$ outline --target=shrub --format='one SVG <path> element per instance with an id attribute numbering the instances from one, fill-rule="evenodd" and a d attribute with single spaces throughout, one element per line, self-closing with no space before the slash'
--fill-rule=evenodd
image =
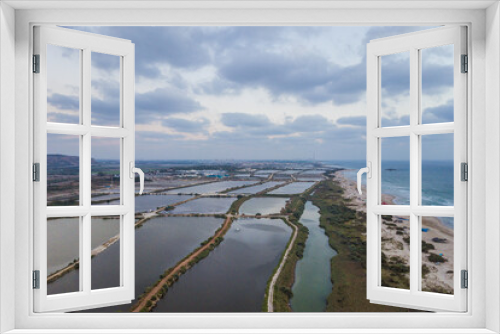
<path id="1" fill-rule="evenodd" d="M 433 253 L 429 253 L 430 255 L 428 257 L 429 261 L 433 262 L 434 263 L 442 263 L 447 262 L 447 258 L 446 260 L 443 256 Z"/>
<path id="2" fill-rule="evenodd" d="M 424 264 L 422 266 L 422 276 L 424 277 L 428 274 L 430 273 L 430 269 Z"/>
<path id="3" fill-rule="evenodd" d="M 435 249 L 434 245 L 426 242 L 422 240 L 422 252 L 428 253 L 429 250 L 433 250 Z"/>

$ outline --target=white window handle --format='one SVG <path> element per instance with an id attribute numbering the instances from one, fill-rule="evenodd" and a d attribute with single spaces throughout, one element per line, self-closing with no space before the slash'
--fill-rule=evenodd
<path id="1" fill-rule="evenodd" d="M 360 195 L 362 194 L 362 185 L 361 178 L 363 173 L 367 173 L 367 177 L 370 178 L 371 178 L 371 162 L 367 162 L 367 167 L 363 168 L 360 169 L 357 174 L 357 189 Z"/>
<path id="2" fill-rule="evenodd" d="M 135 173 L 139 174 L 140 182 L 140 188 L 139 195 L 142 195 L 144 190 L 144 172 L 139 168 L 135 168 L 134 166 L 134 162 L 130 162 L 129 166 L 130 168 L 130 178 L 134 179 L 135 181 Z"/>

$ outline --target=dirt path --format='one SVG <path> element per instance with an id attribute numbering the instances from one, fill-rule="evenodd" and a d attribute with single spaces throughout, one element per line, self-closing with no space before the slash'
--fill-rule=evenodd
<path id="1" fill-rule="evenodd" d="M 291 250 L 293 247 L 295 243 L 296 238 L 298 234 L 298 230 L 297 226 L 293 224 L 288 221 L 288 218 L 286 218 L 289 225 L 293 227 L 294 231 L 291 241 L 276 272 L 272 278 L 271 282 L 269 286 L 267 305 L 268 312 L 274 312 L 273 308 L 274 292 L 274 288 L 277 280 L 287 260 Z"/>
<path id="2" fill-rule="evenodd" d="M 216 238 L 224 236 L 228 230 L 232 222 L 233 216 L 228 215 L 220 231 L 217 232 L 211 239 L 211 241 L 200 248 L 182 261 L 177 264 L 168 275 L 167 275 L 152 288 L 148 293 L 144 295 L 140 302 L 135 305 L 131 310 L 131 312 L 140 312 L 140 310 L 146 306 L 147 301 L 151 300 L 153 296 L 157 294 L 167 282 L 171 278 L 176 274 L 178 274 L 183 267 L 189 267 L 189 263 L 193 260 L 204 251 L 208 249 L 211 245 L 215 243 Z"/>

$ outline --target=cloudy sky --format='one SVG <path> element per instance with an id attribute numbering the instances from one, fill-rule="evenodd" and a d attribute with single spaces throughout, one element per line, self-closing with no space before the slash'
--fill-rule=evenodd
<path id="1" fill-rule="evenodd" d="M 366 45 L 369 40 L 420 30 L 428 27 L 78 27 L 77 29 L 131 40 L 136 46 L 136 156 L 137 160 L 204 159 L 285 159 L 356 160 L 365 158 L 366 108 Z M 422 51 L 423 122 L 453 121 L 453 93 L 452 48 L 447 46 Z M 48 55 L 48 101 L 49 121 L 78 123 L 78 51 L 51 46 Z M 102 125 L 117 125 L 119 105 L 119 63 L 115 57 L 93 53 L 92 58 L 92 123 Z M 408 121 L 409 60 L 406 53 L 383 57 L 382 62 L 382 106 L 384 126 L 405 125 Z M 93 158 L 108 158 L 117 155 L 116 145 L 108 145 L 103 141 L 92 146 Z M 400 145 L 388 158 L 396 159 L 406 154 L 407 145 Z M 444 153 L 437 149 L 430 157 L 442 158 Z"/>

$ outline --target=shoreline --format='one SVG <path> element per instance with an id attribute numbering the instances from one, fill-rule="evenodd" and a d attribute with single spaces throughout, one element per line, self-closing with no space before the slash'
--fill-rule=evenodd
<path id="1" fill-rule="evenodd" d="M 423 217 L 421 233 L 422 247 L 422 271 L 423 277 L 421 283 L 422 291 L 435 292 L 453 294 L 454 244 L 453 230 L 436 217 Z M 409 288 L 409 269 L 410 258 L 409 242 L 410 224 L 406 217 L 392 216 L 382 216 L 382 249 L 384 256 L 382 274 L 382 285 L 400 288 Z M 344 190 L 344 197 L 350 201 L 347 206 L 357 211 L 366 213 L 366 186 L 361 187 L 365 190 L 362 196 L 358 194 L 356 182 L 346 177 L 343 170 L 335 172 L 335 178 Z M 406 279 L 392 275 L 390 268 L 397 266 L 408 272 L 403 275 Z M 393 206 L 395 196 L 387 194 L 382 194 L 382 201 Z"/>

